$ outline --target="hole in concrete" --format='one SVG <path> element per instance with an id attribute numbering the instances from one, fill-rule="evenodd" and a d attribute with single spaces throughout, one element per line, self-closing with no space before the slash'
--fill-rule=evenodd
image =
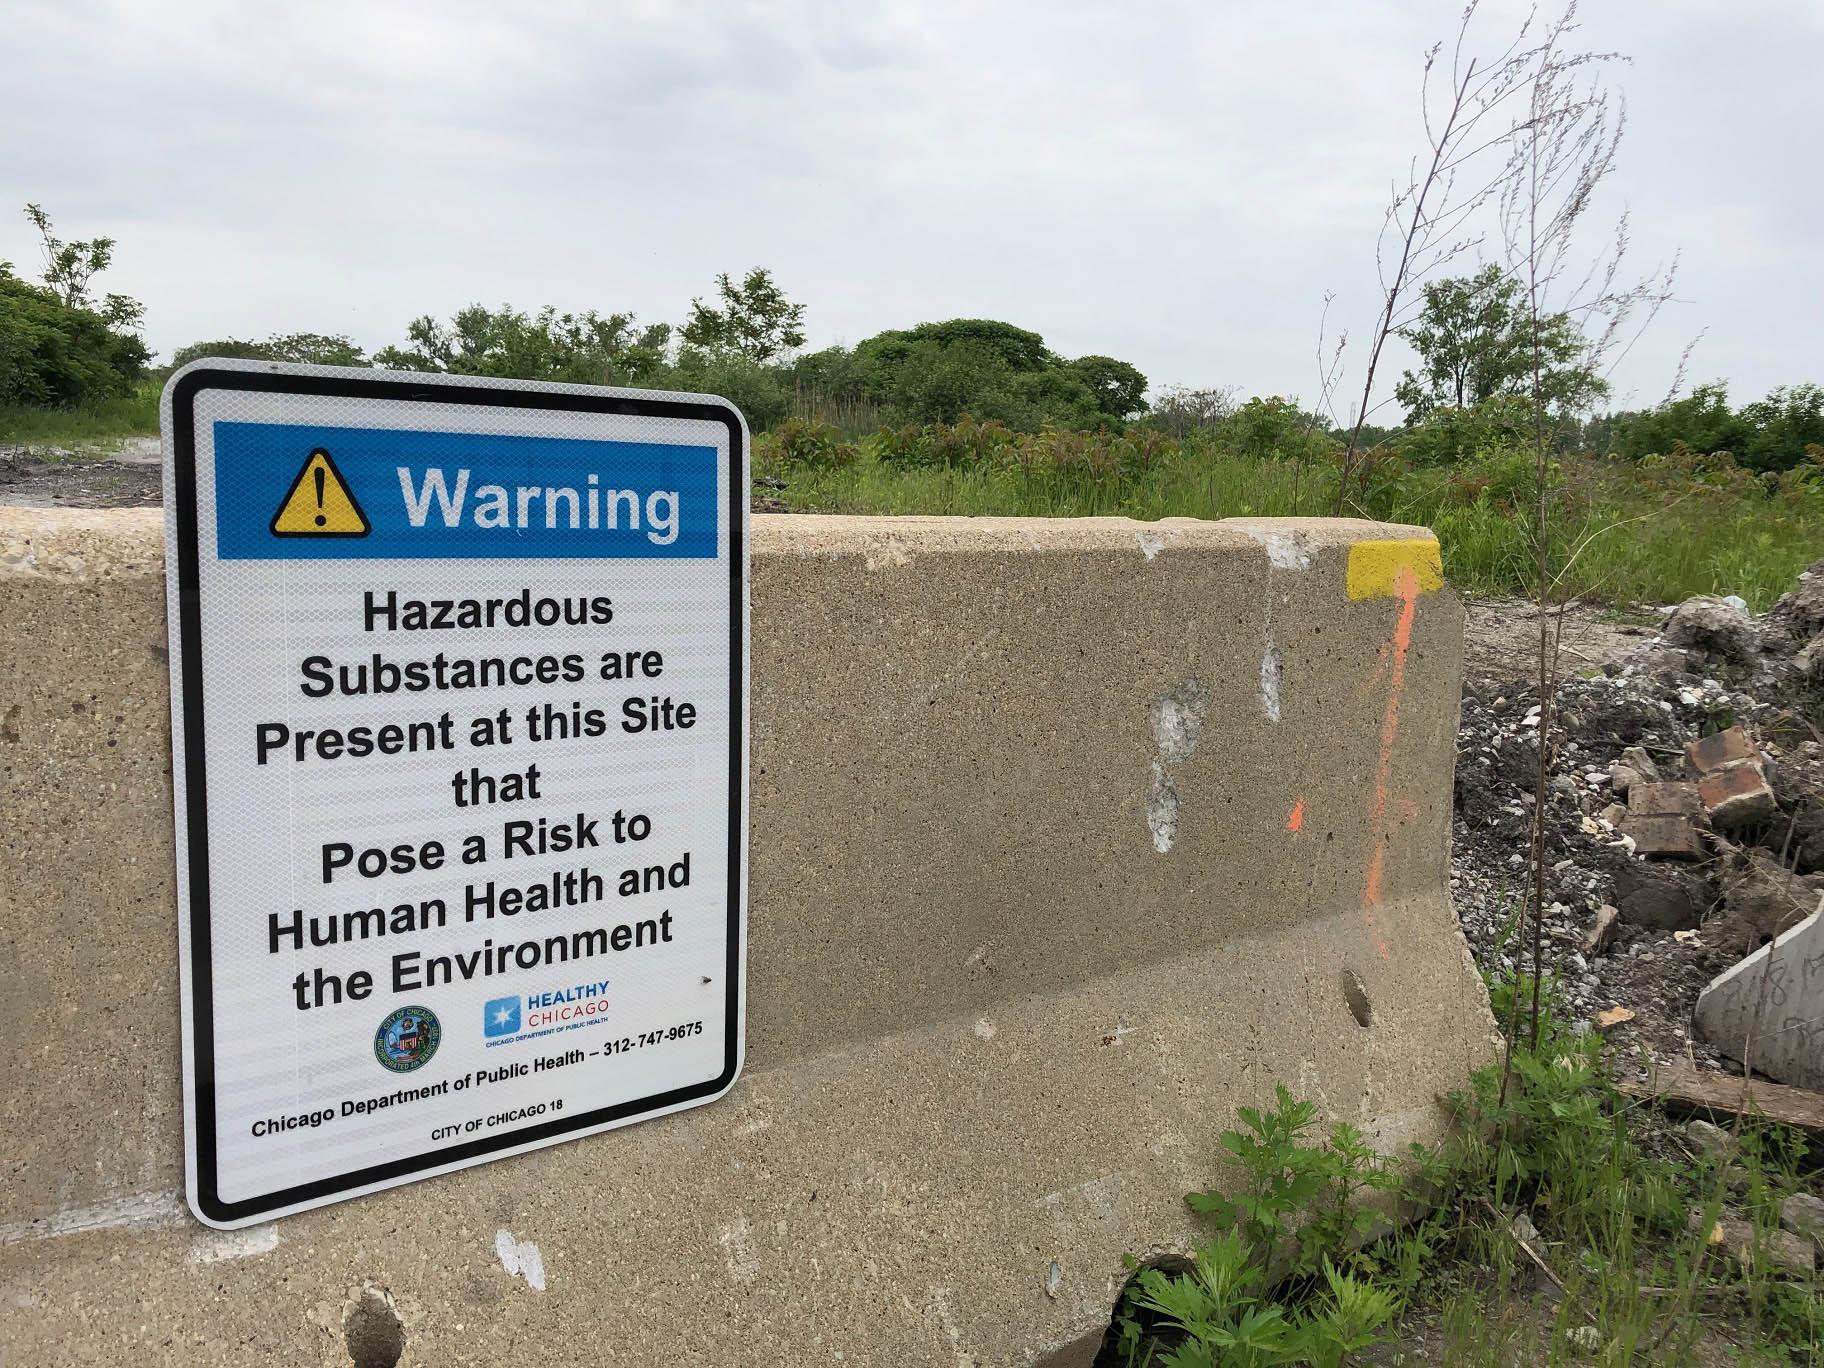
<path id="1" fill-rule="evenodd" d="M 1352 969 L 1344 968 L 1341 975 L 1341 987 L 1346 1004 L 1359 1027 L 1366 1028 L 1371 1026 L 1373 1018 L 1373 1008 L 1362 980 Z"/>
<path id="2" fill-rule="evenodd" d="M 354 1368 L 394 1368 L 402 1355 L 406 1341 L 405 1328 L 390 1294 L 382 1288 L 370 1287 L 347 1309 L 344 1321 L 347 1348 Z"/>
<path id="3" fill-rule="evenodd" d="M 1136 1290 L 1141 1274 L 1148 1270 L 1156 1270 L 1173 1277 L 1195 1273 L 1196 1264 L 1189 1258 L 1170 1254 L 1149 1258 L 1127 1278 L 1116 1297 L 1111 1319 L 1089 1368 L 1127 1368 L 1136 1363 L 1155 1362 L 1168 1351 L 1182 1346 L 1183 1328 L 1153 1313 L 1126 1305 L 1130 1294 Z M 1140 1348 L 1137 1355 L 1134 1348 L 1123 1343 L 1122 1322 L 1131 1316 L 1140 1330 Z"/>

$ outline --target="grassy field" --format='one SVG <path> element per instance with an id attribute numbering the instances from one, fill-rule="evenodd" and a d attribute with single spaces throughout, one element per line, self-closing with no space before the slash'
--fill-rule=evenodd
<path id="1" fill-rule="evenodd" d="M 1824 553 L 1824 487 L 1791 480 L 1779 487 L 1739 472 L 1694 472 L 1681 468 L 1646 468 L 1584 458 L 1561 461 L 1553 522 L 1554 562 L 1563 567 L 1562 591 L 1606 603 L 1670 603 L 1700 593 L 1738 594 L 1759 611 L 1769 607 L 1805 567 Z M 995 461 L 909 467 L 882 459 L 877 442 L 863 441 L 848 463 L 816 465 L 785 459 L 762 438 L 756 472 L 785 482 L 778 495 L 795 509 L 844 513 L 1069 516 L 1120 515 L 1138 518 L 1328 515 L 1336 509 L 1336 470 L 1326 464 L 1185 448 L 1156 461 L 1105 466 Z M 1527 593 L 1532 558 L 1525 471 L 1474 468 L 1379 471 L 1349 510 L 1361 516 L 1429 526 L 1439 534 L 1448 575 L 1461 589 L 1480 595 Z"/>
<path id="2" fill-rule="evenodd" d="M 37 446 L 83 446 L 131 437 L 158 433 L 159 387 L 145 384 L 129 396 L 77 409 L 0 406 L 0 445 Z"/>

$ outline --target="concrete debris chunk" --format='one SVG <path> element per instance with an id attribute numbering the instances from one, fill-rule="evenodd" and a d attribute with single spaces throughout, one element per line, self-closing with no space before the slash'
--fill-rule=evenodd
<path id="1" fill-rule="evenodd" d="M 1646 857 L 1689 859 L 1701 859 L 1706 851 L 1692 819 L 1700 807 L 1696 787 L 1687 783 L 1636 783 L 1630 790 L 1628 816 L 1622 827 L 1623 833 L 1634 840 L 1637 852 Z"/>
<path id="2" fill-rule="evenodd" d="M 1610 765 L 1609 774 L 1611 788 L 1617 797 L 1624 797 L 1635 785 L 1643 783 L 1656 784 L 1661 782 L 1661 775 L 1656 763 L 1641 746 L 1630 746 L 1625 749 L 1617 760 Z"/>
<path id="3" fill-rule="evenodd" d="M 1697 1032 L 1727 1055 L 1780 1082 L 1807 1089 L 1824 1089 L 1824 898 L 1817 899 L 1817 909 L 1796 926 L 1716 978 L 1700 995 L 1694 1015 Z M 1787 900 L 1783 893 L 1775 896 L 1775 908 Z M 1756 880 L 1755 887 L 1765 887 L 1767 880 Z"/>
<path id="4" fill-rule="evenodd" d="M 1688 599 L 1674 610 L 1662 630 L 1663 639 L 1671 645 L 1741 663 L 1751 662 L 1759 651 L 1759 639 L 1752 621 L 1744 610 L 1720 597 L 1705 595 Z"/>
<path id="5" fill-rule="evenodd" d="M 1611 905 L 1605 904 L 1598 908 L 1595 920 L 1581 943 L 1582 952 L 1587 955 L 1599 955 L 1607 949 L 1614 936 L 1619 919 L 1619 910 Z"/>

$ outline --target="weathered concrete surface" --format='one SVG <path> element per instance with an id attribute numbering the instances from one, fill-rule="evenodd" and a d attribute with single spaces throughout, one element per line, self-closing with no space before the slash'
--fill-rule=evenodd
<path id="1" fill-rule="evenodd" d="M 750 1062 L 722 1104 L 225 1236 L 197 1226 L 183 1209 L 161 545 L 157 511 L 0 511 L 0 1004 L 8 1047 L 0 1056 L 0 1363 L 349 1363 L 349 1307 L 357 1345 L 387 1342 L 385 1288 L 405 1325 L 404 1364 L 490 1364 L 536 1354 L 606 1363 L 1079 1364 L 1106 1321 L 1126 1252 L 1183 1247 L 1201 1234 L 1180 1196 L 1221 1176 L 1216 1134 L 1281 1081 L 1395 1145 L 1438 1133 L 1437 1097 L 1490 1055 L 1492 1022 L 1445 893 L 1463 612 L 1426 565 L 1424 533 L 1363 523 L 754 518 Z"/>
<path id="2" fill-rule="evenodd" d="M 1701 993 L 1694 1014 L 1697 1030 L 1707 1040 L 1757 1072 L 1796 1087 L 1824 1090 L 1824 898 L 1819 898 L 1817 908 L 1798 923 L 1712 981 Z"/>

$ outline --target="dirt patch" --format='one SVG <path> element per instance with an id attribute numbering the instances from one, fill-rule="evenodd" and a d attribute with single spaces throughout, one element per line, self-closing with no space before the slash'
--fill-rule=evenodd
<path id="1" fill-rule="evenodd" d="M 162 502 L 160 449 L 157 437 L 137 437 L 96 447 L 73 449 L 45 446 L 0 445 L 0 504 L 25 507 L 117 508 L 158 506 Z"/>

